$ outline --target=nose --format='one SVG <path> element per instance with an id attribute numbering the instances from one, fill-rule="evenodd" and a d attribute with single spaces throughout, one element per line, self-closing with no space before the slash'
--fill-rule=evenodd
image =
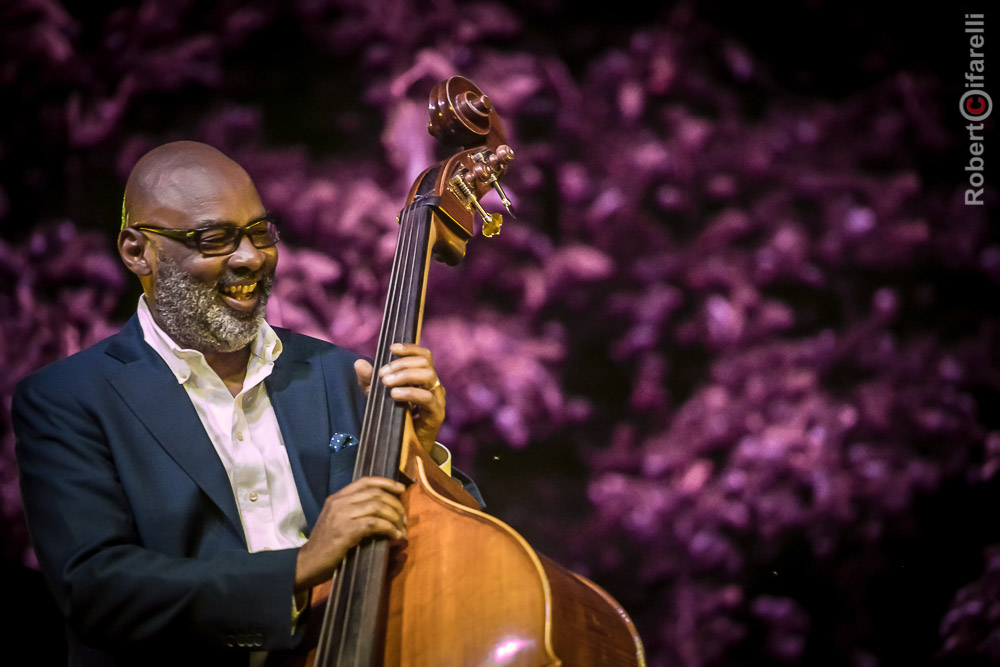
<path id="1" fill-rule="evenodd" d="M 228 266 L 235 272 L 253 272 L 259 270 L 267 260 L 268 254 L 264 251 L 272 249 L 262 249 L 255 247 L 247 236 L 243 236 L 238 246 L 229 256 L 227 260 Z"/>

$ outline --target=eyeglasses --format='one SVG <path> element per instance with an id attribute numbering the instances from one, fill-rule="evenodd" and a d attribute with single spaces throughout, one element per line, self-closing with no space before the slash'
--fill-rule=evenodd
<path id="1" fill-rule="evenodd" d="M 198 250 L 203 256 L 218 256 L 230 254 L 238 248 L 244 236 L 250 239 L 253 246 L 260 249 L 274 247 L 280 238 L 276 220 L 272 215 L 268 215 L 243 227 L 226 224 L 191 230 L 144 226 L 136 226 L 137 230 L 155 233 L 183 243 Z"/>

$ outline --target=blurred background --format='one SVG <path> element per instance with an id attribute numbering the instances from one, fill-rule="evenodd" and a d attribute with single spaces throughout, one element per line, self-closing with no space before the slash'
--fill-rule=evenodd
<path id="1" fill-rule="evenodd" d="M 985 206 L 967 206 L 969 132 L 958 110 L 970 57 L 963 15 L 987 3 L 942 3 L 932 9 L 848 1 L 606 3 L 587 8 L 566 0 L 435 2 L 360 0 L 75 2 L 6 0 L 0 4 L 2 127 L 0 134 L 0 497 L 5 606 L 23 620 L 5 626 L 10 640 L 38 645 L 37 665 L 59 660 L 61 631 L 40 579 L 21 516 L 9 413 L 12 388 L 25 374 L 115 332 L 134 310 L 140 290 L 114 253 L 124 180 L 138 156 L 166 140 L 193 139 L 214 144 L 249 169 L 265 203 L 286 222 L 270 321 L 372 355 L 400 211 L 414 176 L 445 155 L 426 132 L 426 97 L 432 85 L 457 73 L 469 77 L 494 100 L 517 156 L 505 186 L 519 212 L 496 239 L 475 238 L 461 267 L 433 266 L 424 336 L 448 389 L 449 419 L 441 438 L 480 486 L 491 509 L 540 551 L 602 585 L 631 613 L 653 665 L 979 665 L 1000 661 L 1000 371 L 998 367 L 1000 239 L 992 221 L 1000 170 L 985 167 Z M 984 127 L 986 164 L 1000 142 L 992 117 Z M 986 17 L 986 91 L 992 82 L 992 21 Z"/>

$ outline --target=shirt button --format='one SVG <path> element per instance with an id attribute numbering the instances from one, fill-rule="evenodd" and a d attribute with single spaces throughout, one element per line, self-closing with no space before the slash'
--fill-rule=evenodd
<path id="1" fill-rule="evenodd" d="M 236 436 L 237 440 L 242 441 L 244 438 L 243 432 L 241 431 L 237 431 Z"/>
<path id="2" fill-rule="evenodd" d="M 258 495 L 255 491 L 251 491 L 249 495 L 249 501 L 254 502 L 258 499 Z"/>

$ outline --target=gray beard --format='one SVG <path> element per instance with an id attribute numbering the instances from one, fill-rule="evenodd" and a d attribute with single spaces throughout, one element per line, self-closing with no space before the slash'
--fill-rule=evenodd
<path id="1" fill-rule="evenodd" d="M 162 328 L 179 346 L 207 353 L 231 352 L 244 348 L 254 340 L 265 318 L 267 301 L 274 283 L 274 273 L 259 277 L 257 287 L 260 292 L 257 305 L 252 311 L 243 312 L 232 309 L 224 303 L 217 288 L 241 281 L 235 274 L 223 275 L 217 285 L 206 285 L 194 279 L 172 260 L 160 253 L 156 275 L 154 309 Z"/>

